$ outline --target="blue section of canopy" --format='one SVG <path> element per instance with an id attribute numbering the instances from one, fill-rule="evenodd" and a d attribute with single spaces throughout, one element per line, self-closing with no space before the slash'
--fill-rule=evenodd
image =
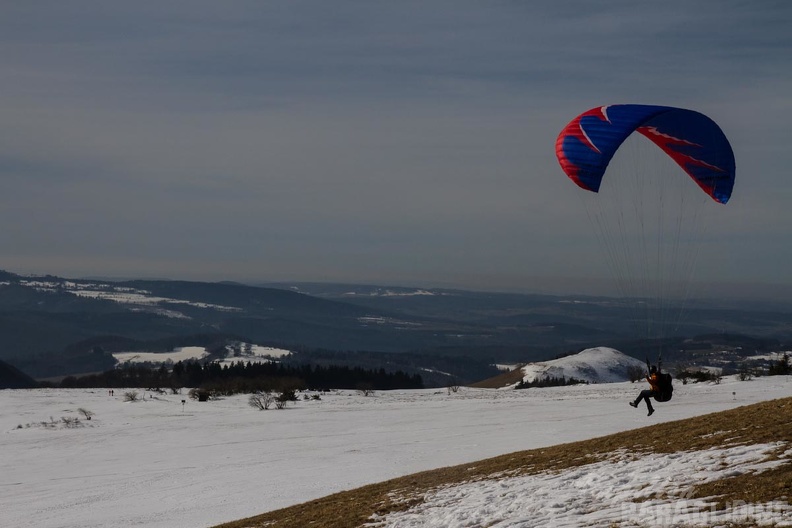
<path id="1" fill-rule="evenodd" d="M 728 202 L 733 188 L 735 175 L 735 163 L 732 149 L 726 137 L 716 123 L 703 114 L 689 110 L 663 106 L 641 105 L 613 105 L 592 109 L 578 116 L 566 126 L 559 136 L 556 145 L 558 159 L 567 175 L 584 189 L 597 192 L 610 160 L 627 137 L 636 131 L 647 137 L 666 153 L 711 197 L 722 204 Z"/>

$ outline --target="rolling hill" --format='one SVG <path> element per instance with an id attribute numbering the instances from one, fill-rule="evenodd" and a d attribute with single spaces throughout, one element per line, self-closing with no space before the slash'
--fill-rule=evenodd
<path id="1" fill-rule="evenodd" d="M 34 377 L 39 378 L 105 370 L 114 366 L 113 352 L 164 352 L 185 346 L 219 347 L 233 340 L 300 351 L 305 362 L 326 361 L 328 357 L 341 364 L 362 365 L 388 368 L 409 358 L 410 368 L 425 371 L 435 385 L 453 379 L 467 384 L 493 375 L 491 364 L 541 361 L 605 344 L 637 357 L 644 357 L 647 344 L 634 333 L 630 312 L 616 300 L 605 298 L 511 294 L 440 289 L 309 283 L 252 285 L 223 282 L 214 283 L 158 280 L 116 281 L 23 276 L 0 271 L 0 358 Z M 651 346 L 665 348 L 669 363 L 680 350 L 689 355 L 683 336 L 706 334 L 717 336 L 695 353 L 707 354 L 710 349 L 771 350 L 792 337 L 792 312 L 779 308 L 703 302 L 692 305 L 680 336 Z M 720 346 L 725 329 L 757 336 L 749 341 L 740 337 Z M 463 368 L 455 369 L 454 365 L 468 362 Z"/>
<path id="2" fill-rule="evenodd" d="M 36 381 L 27 375 L 5 362 L 0 361 L 0 390 L 5 389 L 21 389 L 34 388 L 38 386 Z"/>

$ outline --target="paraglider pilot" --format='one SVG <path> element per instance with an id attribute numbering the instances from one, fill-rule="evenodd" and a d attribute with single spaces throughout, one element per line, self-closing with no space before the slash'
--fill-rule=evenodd
<path id="1" fill-rule="evenodd" d="M 629 404 L 636 409 L 641 401 L 645 399 L 649 417 L 655 412 L 650 399 L 653 398 L 660 400 L 659 398 L 661 394 L 660 383 L 660 374 L 657 368 L 652 364 L 649 368 L 649 373 L 646 378 L 650 385 L 650 389 L 642 390 L 636 400 Z"/>

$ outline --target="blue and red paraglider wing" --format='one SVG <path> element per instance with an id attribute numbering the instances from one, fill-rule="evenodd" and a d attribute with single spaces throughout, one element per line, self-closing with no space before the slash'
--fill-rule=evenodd
<path id="1" fill-rule="evenodd" d="M 667 154 L 711 197 L 718 202 L 725 204 L 730 198 L 734 184 L 735 164 L 733 152 L 727 139 L 716 123 L 703 114 L 694 111 L 670 107 L 646 105 L 612 105 L 591 109 L 572 120 L 560 133 L 556 142 L 556 154 L 564 172 L 581 188 L 594 192 L 598 191 L 607 166 L 617 150 L 628 136 L 637 131 L 652 141 Z"/>

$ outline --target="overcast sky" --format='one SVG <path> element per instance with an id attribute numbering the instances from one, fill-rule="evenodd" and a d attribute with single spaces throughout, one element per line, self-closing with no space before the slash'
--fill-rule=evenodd
<path id="1" fill-rule="evenodd" d="M 792 148 L 792 3 L 784 1 L 464 1 L 177 1 L 125 2 L 55 1 L 3 2 L 0 23 L 0 270 L 68 276 L 154 277 L 207 280 L 313 280 L 545 291 L 559 280 L 568 285 L 608 276 L 608 269 L 592 256 L 591 229 L 574 193 L 582 192 L 560 170 L 553 151 L 556 135 L 570 119 L 593 106 L 615 103 L 661 104 L 698 110 L 716 120 L 734 145 L 738 182 L 728 211 L 698 263 L 712 280 L 792 284 Z"/>

